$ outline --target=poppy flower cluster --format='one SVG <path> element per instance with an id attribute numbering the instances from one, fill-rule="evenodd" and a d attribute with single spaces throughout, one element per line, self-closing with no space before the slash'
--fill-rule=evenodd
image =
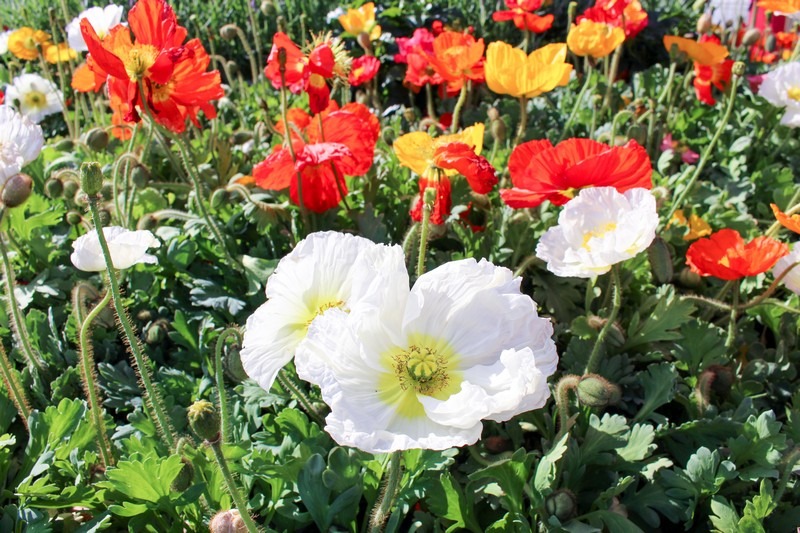
<path id="1" fill-rule="evenodd" d="M 671 51 L 675 48 L 686 55 L 694 64 L 694 75 L 693 84 L 698 99 L 705 104 L 714 105 L 716 101 L 712 92 L 712 86 L 724 92 L 730 82 L 734 60 L 727 59 L 729 53 L 728 49 L 720 43 L 719 37 L 712 35 L 702 35 L 699 41 L 675 36 L 665 36 L 663 40 L 666 50 Z"/>
<path id="2" fill-rule="evenodd" d="M 476 39 L 470 34 L 451 31 L 444 31 L 433 40 L 433 50 L 431 54 L 427 54 L 427 59 L 446 84 L 448 94 L 457 94 L 468 80 L 478 83 L 484 82 L 484 73 L 483 56 L 485 48 L 483 39 Z"/>
<path id="3" fill-rule="evenodd" d="M 372 165 L 374 150 L 380 131 L 378 120 L 364 105 L 356 103 L 347 104 L 340 109 L 333 100 L 327 109 L 319 113 L 319 120 L 314 120 L 304 111 L 297 109 L 290 114 L 291 131 L 286 142 L 292 142 L 292 149 L 286 146 L 278 146 L 265 160 L 254 167 L 253 176 L 258 187 L 270 190 L 289 189 L 291 201 L 299 206 L 302 202 L 304 207 L 314 212 L 320 213 L 337 206 L 349 189 L 344 176 L 357 176 L 365 174 Z"/>
<path id="4" fill-rule="evenodd" d="M 184 42 L 188 33 L 185 27 L 179 25 L 173 9 L 163 0 L 139 0 L 129 11 L 128 26 L 116 25 L 104 37 L 99 34 L 88 17 L 80 20 L 80 29 L 92 61 L 87 60 L 87 68 L 98 78 L 107 78 L 108 89 L 114 113 L 114 124 L 140 121 L 140 111 L 147 106 L 158 123 L 175 132 L 184 132 L 187 117 L 197 125 L 200 110 L 209 118 L 216 117 L 216 110 L 210 102 L 223 96 L 219 71 L 207 71 L 211 59 L 198 38 Z"/>
<path id="5" fill-rule="evenodd" d="M 502 22 L 512 20 L 514 24 L 518 29 L 535 33 L 543 33 L 551 28 L 554 20 L 554 14 L 539 15 L 534 12 L 542 7 L 543 0 L 505 0 L 505 4 L 506 10 L 495 11 L 492 15 L 492 19 L 496 22 Z"/>
<path id="6" fill-rule="evenodd" d="M 632 39 L 648 25 L 648 15 L 638 0 L 597 0 L 594 6 L 587 9 L 575 20 L 578 25 L 584 20 L 588 19 L 598 23 L 603 23 L 614 27 L 618 27 L 623 29 L 627 39 Z"/>

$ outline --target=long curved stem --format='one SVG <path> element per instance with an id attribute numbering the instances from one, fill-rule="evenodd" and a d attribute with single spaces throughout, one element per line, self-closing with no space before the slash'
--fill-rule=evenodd
<path id="1" fill-rule="evenodd" d="M 219 406 L 221 433 L 222 442 L 226 443 L 231 441 L 231 417 L 230 408 L 228 404 L 228 396 L 225 388 L 223 362 L 223 351 L 226 343 L 230 337 L 234 337 L 234 340 L 241 345 L 242 341 L 242 337 L 241 332 L 238 327 L 229 327 L 223 331 L 218 339 L 215 350 L 215 377 L 219 402 Z"/>
<path id="2" fill-rule="evenodd" d="M 209 443 L 225 480 L 227 486 L 246 528 L 249 533 L 257 533 L 259 530 L 249 513 L 246 501 L 242 495 L 234 479 L 222 450 L 219 440 Z"/>
<path id="3" fill-rule="evenodd" d="M 16 408 L 24 425 L 28 430 L 28 424 L 27 420 L 31 413 L 30 403 L 24 389 L 20 383 L 12 364 L 0 342 L 0 373 L 5 384 L 10 397 Z"/>
<path id="4" fill-rule="evenodd" d="M 369 533 L 380 533 L 383 529 L 383 525 L 389 517 L 395 500 L 400 483 L 401 475 L 401 467 L 402 451 L 393 451 L 390 457 L 388 477 L 385 485 L 380 497 L 376 502 L 370 522 Z"/>
<path id="5" fill-rule="evenodd" d="M 89 208 L 106 266 L 107 280 L 119 322 L 122 327 L 130 352 L 134 359 L 135 369 L 138 373 L 145 390 L 146 399 L 145 404 L 150 406 L 150 413 L 169 449 L 173 450 L 175 446 L 175 440 L 174 431 L 162 399 L 155 386 L 150 374 L 148 358 L 142 351 L 122 301 L 121 293 L 106 239 L 102 229 L 96 196 L 89 196 Z"/>
<path id="6" fill-rule="evenodd" d="M 608 333 L 613 326 L 621 307 L 621 285 L 619 267 L 615 265 L 611 268 L 613 301 L 611 311 L 607 320 L 600 332 L 588 360 L 584 374 L 588 374 L 596 372 L 600 362 L 601 347 Z"/>
<path id="7" fill-rule="evenodd" d="M 454 108 L 452 117 L 451 132 L 454 133 L 458 130 L 458 126 L 460 118 L 461 111 L 463 106 L 466 101 L 466 98 L 470 81 L 465 79 L 461 88 L 458 99 Z"/>
<path id="8" fill-rule="evenodd" d="M 281 369 L 277 375 L 277 379 L 282 388 L 289 392 L 301 406 L 305 411 L 320 427 L 324 427 L 325 423 L 324 419 L 314 406 L 311 401 L 301 388 L 288 374 L 285 369 Z"/>
<path id="9" fill-rule="evenodd" d="M 423 215 L 420 227 L 420 235 L 418 253 L 418 257 L 416 273 L 417 279 L 425 273 L 425 261 L 427 252 L 427 248 L 430 220 L 433 207 L 434 197 L 436 193 L 435 189 L 429 187 L 424 191 L 423 198 Z M 433 195 L 428 192 L 433 190 Z"/>

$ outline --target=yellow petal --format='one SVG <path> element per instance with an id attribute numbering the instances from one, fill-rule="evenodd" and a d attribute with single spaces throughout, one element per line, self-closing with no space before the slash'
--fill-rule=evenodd
<path id="1" fill-rule="evenodd" d="M 401 165 L 409 168 L 419 175 L 423 175 L 431 163 L 433 155 L 434 149 L 433 145 L 434 141 L 426 132 L 411 132 L 396 139 L 393 144 L 393 148 Z"/>

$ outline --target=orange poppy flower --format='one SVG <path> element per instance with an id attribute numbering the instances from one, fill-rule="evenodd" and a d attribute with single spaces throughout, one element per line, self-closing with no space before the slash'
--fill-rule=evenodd
<path id="1" fill-rule="evenodd" d="M 633 140 L 620 147 L 614 147 L 589 139 L 572 138 L 553 146 L 548 140 L 535 140 L 520 144 L 511 153 L 508 166 L 513 188 L 500 190 L 501 199 L 512 208 L 536 207 L 547 200 L 556 205 L 563 205 L 573 198 L 580 189 L 590 187 L 613 186 L 621 193 L 633 188 L 652 188 L 652 165 L 645 149 Z"/>
<path id="2" fill-rule="evenodd" d="M 625 33 L 621 28 L 612 26 L 602 22 L 595 22 L 589 19 L 583 19 L 576 25 L 572 25 L 567 37 L 567 44 L 572 52 L 579 56 L 585 56 L 589 55 L 597 59 L 607 56 L 625 41 Z"/>
<path id="3" fill-rule="evenodd" d="M 155 120 L 173 131 L 180 133 L 184 130 L 187 117 L 197 124 L 197 113 L 202 110 L 211 119 L 217 114 L 210 102 L 223 96 L 219 71 L 205 72 L 211 60 L 198 38 L 184 43 L 188 30 L 178 25 L 174 10 L 163 0 L 139 0 L 129 12 L 128 27 L 121 25 L 115 27 L 101 40 L 88 19 L 81 19 L 81 31 L 94 62 L 108 74 L 108 92 L 124 101 L 121 107 L 124 122 L 138 122 L 140 118 L 137 108 L 142 109 L 144 98 L 152 112 Z M 139 82 L 145 94 L 139 94 Z M 131 38 L 132 31 L 135 43 Z"/>
<path id="4" fill-rule="evenodd" d="M 364 32 L 369 35 L 370 40 L 377 40 L 381 35 L 381 27 L 376 23 L 375 16 L 375 7 L 373 2 L 369 2 L 356 9 L 348 9 L 346 13 L 338 17 L 338 20 L 346 32 L 354 36 L 357 36 Z"/>
<path id="5" fill-rule="evenodd" d="M 21 27 L 11 33 L 8 37 L 7 47 L 10 52 L 19 59 L 30 60 L 34 60 L 38 58 L 40 53 L 40 46 L 43 50 L 49 43 L 50 35 L 46 32 L 28 27 Z"/>
<path id="6" fill-rule="evenodd" d="M 757 6 L 762 8 L 768 11 L 779 12 L 786 14 L 793 14 L 800 11 L 800 0 L 758 0 Z"/>
<path id="7" fill-rule="evenodd" d="M 106 82 L 108 75 L 100 66 L 95 63 L 91 55 L 88 55 L 85 62 L 75 69 L 71 83 L 71 87 L 78 92 L 98 92 Z"/>
<path id="8" fill-rule="evenodd" d="M 703 40 L 699 41 L 678 36 L 666 35 L 663 39 L 664 45 L 668 52 L 672 52 L 672 47 L 676 46 L 678 50 L 686 54 L 692 61 L 701 65 L 711 66 L 721 63 L 729 54 L 728 48 L 712 40 Z"/>
<path id="9" fill-rule="evenodd" d="M 664 36 L 663 41 L 666 49 L 671 52 L 674 47 L 688 56 L 694 63 L 695 76 L 693 80 L 693 84 L 697 96 L 700 101 L 709 105 L 714 105 L 716 101 L 713 95 L 712 85 L 723 92 L 730 81 L 732 73 L 733 60 L 727 59 L 729 52 L 725 46 L 721 45 L 718 36 L 703 35 L 699 41 L 676 36 Z"/>
<path id="10" fill-rule="evenodd" d="M 710 235 L 712 232 L 710 225 L 700 217 L 693 213 L 687 218 L 683 210 L 679 208 L 673 215 L 667 227 L 674 224 L 686 227 L 686 232 L 682 237 L 684 241 L 692 241 Z"/>
<path id="11" fill-rule="evenodd" d="M 567 85 L 573 66 L 566 63 L 567 47 L 565 43 L 552 43 L 536 50 L 527 56 L 524 51 L 501 41 L 497 41 L 490 44 L 487 49 L 485 72 L 487 84 L 492 91 L 510 96 L 531 98 L 552 90 L 556 87 Z"/>
<path id="12" fill-rule="evenodd" d="M 305 55 L 295 43 L 284 33 L 278 31 L 273 38 L 273 44 L 265 70 L 265 75 L 276 89 L 280 89 L 284 82 L 292 93 L 298 94 L 304 91 L 309 94 L 309 105 L 312 113 L 318 113 L 327 107 L 330 97 L 330 89 L 326 81 L 333 77 L 336 65 L 334 53 L 329 43 L 324 41 L 315 46 L 309 54 Z M 281 75 L 281 54 L 285 54 L 283 81 Z"/>
<path id="13" fill-rule="evenodd" d="M 779 207 L 775 204 L 769 204 L 778 222 L 784 227 L 796 233 L 800 233 L 800 215 L 798 214 L 788 215 L 781 211 Z"/>
<path id="14" fill-rule="evenodd" d="M 459 92 L 467 79 L 479 82 L 484 80 L 483 57 L 485 46 L 482 38 L 477 40 L 472 35 L 453 31 L 444 31 L 436 37 L 433 43 L 433 53 L 428 55 L 428 59 L 433 67 L 447 83 L 448 92 Z"/>
<path id="15" fill-rule="evenodd" d="M 789 253 L 787 245 L 769 237 L 764 236 L 758 237 L 747 243 L 737 231 L 730 229 L 723 229 L 713 234 L 709 237 L 700 239 L 691 244 L 687 251 L 686 256 L 687 263 L 692 271 L 702 276 L 712 276 L 725 280 L 737 280 L 743 277 L 760 274 L 770 269 L 780 258 Z"/>
<path id="16" fill-rule="evenodd" d="M 554 15 L 550 14 L 542 16 L 537 15 L 534 11 L 540 8 L 542 4 L 542 0 L 504 0 L 507 10 L 503 11 L 496 11 L 492 14 L 492 18 L 495 22 L 499 22 L 513 20 L 515 26 L 521 30 L 526 30 L 535 33 L 543 33 L 551 28 L 554 20 Z"/>
<path id="17" fill-rule="evenodd" d="M 648 14 L 642 7 L 638 0 L 597 0 L 594 6 L 589 8 L 580 16 L 575 20 L 578 24 L 584 19 L 589 19 L 596 22 L 600 22 L 623 29 L 627 38 L 633 38 L 643 29 L 648 25 Z"/>
<path id="18" fill-rule="evenodd" d="M 253 176 L 258 187 L 270 190 L 289 189 L 291 201 L 299 206 L 300 198 L 297 175 L 301 175 L 303 203 L 305 207 L 314 212 L 320 213 L 337 206 L 348 189 L 344 177 L 365 174 L 372 165 L 374 149 L 379 133 L 378 119 L 362 104 L 349 104 L 341 109 L 337 109 L 334 101 L 329 108 L 319 113 L 321 120 L 314 120 L 302 111 L 294 114 L 296 128 L 292 128 L 291 142 L 297 159 L 293 160 L 289 148 L 278 146 L 265 160 L 254 167 Z"/>

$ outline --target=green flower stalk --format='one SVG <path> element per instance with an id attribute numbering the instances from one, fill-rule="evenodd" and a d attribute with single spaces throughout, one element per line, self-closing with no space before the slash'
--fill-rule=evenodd
<path id="1" fill-rule="evenodd" d="M 1 343 L 0 344 L 0 373 L 10 398 L 14 404 L 26 429 L 29 429 L 27 420 L 31 413 L 30 403 L 10 360 Z"/>
<path id="2" fill-rule="evenodd" d="M 389 517 L 396 498 L 402 476 L 401 463 L 403 451 L 395 451 L 389 456 L 388 475 L 379 499 L 375 502 L 375 506 L 371 515 L 369 533 L 379 533 L 383 530 L 383 526 Z"/>
<path id="3" fill-rule="evenodd" d="M 239 327 L 229 327 L 222 332 L 217 341 L 215 351 L 215 377 L 219 402 L 220 421 L 222 442 L 226 443 L 231 441 L 231 417 L 230 408 L 228 404 L 228 395 L 224 384 L 223 354 L 226 343 L 231 339 L 240 346 L 242 345 L 242 335 Z"/>
<path id="4" fill-rule="evenodd" d="M 606 337 L 613 326 L 621 307 L 621 285 L 620 274 L 618 265 L 614 265 L 611 270 L 612 282 L 612 309 L 608 317 L 599 334 L 588 360 L 584 374 L 592 374 L 596 372 L 600 363 L 600 349 Z"/>

